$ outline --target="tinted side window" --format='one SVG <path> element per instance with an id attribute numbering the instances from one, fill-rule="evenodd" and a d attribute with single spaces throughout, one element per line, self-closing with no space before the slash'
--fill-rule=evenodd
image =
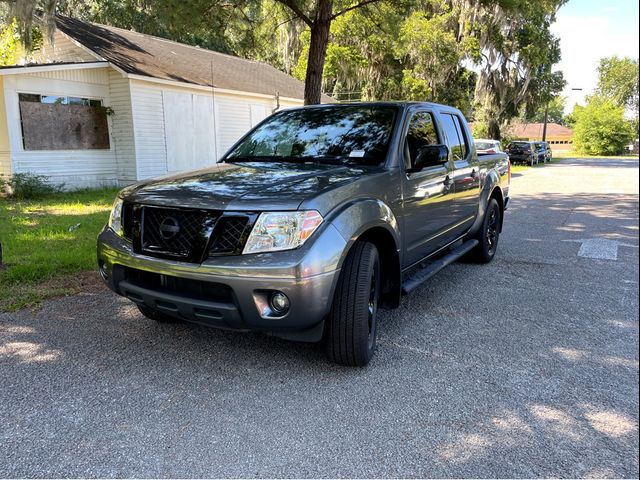
<path id="1" fill-rule="evenodd" d="M 447 138 L 452 155 L 454 160 L 460 160 L 465 158 L 465 147 L 458 134 L 458 128 L 453 116 L 449 114 L 443 114 L 441 117 L 441 124 Z"/>
<path id="2" fill-rule="evenodd" d="M 439 144 L 438 138 L 432 114 L 427 112 L 420 112 L 413 115 L 409 127 L 407 134 L 407 141 L 410 157 L 412 161 L 416 158 L 418 150 L 422 147 L 428 145 L 435 145 Z"/>
<path id="3" fill-rule="evenodd" d="M 461 148 L 462 154 L 462 158 L 466 158 L 469 152 L 469 147 L 460 117 L 456 115 L 457 116 L 453 116 Z"/>

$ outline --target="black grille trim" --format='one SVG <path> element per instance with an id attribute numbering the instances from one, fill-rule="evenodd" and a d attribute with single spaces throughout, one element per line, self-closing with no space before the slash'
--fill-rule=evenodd
<path id="1" fill-rule="evenodd" d="M 130 241 L 133 239 L 134 215 L 133 208 L 133 204 L 129 202 L 123 202 L 122 213 L 122 218 L 123 234 L 126 239 Z"/>
<path id="2" fill-rule="evenodd" d="M 236 255 L 241 254 L 251 229 L 257 218 L 257 214 L 235 215 L 237 214 L 228 214 L 221 217 L 213 232 L 211 244 L 209 251 L 209 256 L 230 255 Z"/>
<path id="3" fill-rule="evenodd" d="M 218 216 L 219 212 L 203 210 L 143 205 L 134 205 L 133 210 L 133 226 L 132 231 L 134 251 L 147 255 L 156 257 L 180 260 L 195 263 L 201 263 Z M 165 229 L 163 225 L 176 229 L 173 233 Z"/>
<path id="4" fill-rule="evenodd" d="M 221 211 L 147 205 L 125 202 L 123 206 L 123 223 L 124 235 L 133 245 L 133 250 L 137 253 L 162 258 L 184 261 L 192 263 L 200 263 L 209 256 L 225 256 L 241 254 L 247 239 L 259 214 L 255 212 L 219 212 Z M 170 238 L 163 238 L 160 227 L 166 219 L 172 219 L 174 226 L 178 226 L 179 233 Z"/>

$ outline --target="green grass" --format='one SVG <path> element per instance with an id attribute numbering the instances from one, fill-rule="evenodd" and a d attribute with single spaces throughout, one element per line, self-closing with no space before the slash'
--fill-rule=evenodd
<path id="1" fill-rule="evenodd" d="M 44 298 L 72 292 L 78 285 L 78 280 L 73 278 L 76 273 L 96 269 L 96 237 L 107 221 L 111 205 L 117 192 L 116 188 L 59 193 L 39 200 L 22 201 L 0 198 L 0 240 L 3 252 L 3 265 L 0 269 L 0 311 L 8 311 L 39 304 Z"/>
<path id="2" fill-rule="evenodd" d="M 611 156 L 601 155 L 597 156 L 581 154 L 571 150 L 566 151 L 560 151 L 554 152 L 554 158 L 560 158 L 558 159 L 567 158 L 611 158 L 616 159 L 614 158 L 625 159 L 637 159 L 639 155 L 619 155 Z"/>
<path id="3" fill-rule="evenodd" d="M 511 165 L 511 173 L 518 173 L 526 171 L 532 168 L 544 168 L 544 166 L 552 163 L 556 163 L 559 159 L 555 156 L 549 162 L 545 163 L 539 163 L 533 166 L 526 164 L 522 164 L 520 163 Z"/>

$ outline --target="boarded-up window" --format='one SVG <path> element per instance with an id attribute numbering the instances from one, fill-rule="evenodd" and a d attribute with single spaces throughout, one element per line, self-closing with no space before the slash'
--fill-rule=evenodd
<path id="1" fill-rule="evenodd" d="M 110 145 L 106 110 L 98 100 L 74 97 L 60 97 L 44 95 L 24 94 L 19 94 L 24 150 L 66 150 L 109 149 Z"/>

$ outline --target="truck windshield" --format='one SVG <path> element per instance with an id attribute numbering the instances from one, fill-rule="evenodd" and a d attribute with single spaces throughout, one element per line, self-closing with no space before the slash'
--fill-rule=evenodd
<path id="1" fill-rule="evenodd" d="M 343 106 L 298 109 L 280 112 L 269 118 L 254 130 L 226 156 L 225 161 L 230 162 L 250 161 L 273 162 L 297 162 L 344 163 L 375 166 L 381 164 L 385 160 L 398 108 L 390 106 Z"/>

